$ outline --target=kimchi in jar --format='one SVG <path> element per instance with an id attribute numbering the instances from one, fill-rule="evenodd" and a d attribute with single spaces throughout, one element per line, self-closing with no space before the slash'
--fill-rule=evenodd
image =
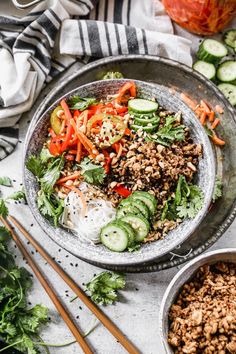
<path id="1" fill-rule="evenodd" d="M 181 26 L 185 28 L 190 31 L 198 34 L 209 35 L 216 33 L 222 30 L 232 19 L 236 14 L 236 0 L 162 0 L 166 10 L 170 17 Z"/>

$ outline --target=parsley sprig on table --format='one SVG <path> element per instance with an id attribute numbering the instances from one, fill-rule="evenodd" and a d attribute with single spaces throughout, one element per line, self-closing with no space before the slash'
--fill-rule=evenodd
<path id="1" fill-rule="evenodd" d="M 170 197 L 167 201 L 163 209 L 161 219 L 163 220 L 167 219 L 171 220 L 175 220 L 178 218 L 182 219 L 187 218 L 194 218 L 202 207 L 203 203 L 203 193 L 200 188 L 196 185 L 188 184 L 184 176 L 180 175 L 179 178 L 174 198 Z"/>
<path id="2" fill-rule="evenodd" d="M 1 226 L 0 229 L 0 290 L 0 336 L 1 340 L 8 344 L 8 348 L 13 347 L 24 353 L 34 354 L 38 353 L 37 348 L 34 342 L 38 337 L 40 326 L 44 324 L 48 321 L 47 313 L 48 311 L 46 307 L 38 304 L 31 308 L 28 308 L 26 294 L 32 286 L 32 280 L 28 271 L 24 268 L 20 268 L 16 265 L 13 257 L 7 247 L 7 242 L 9 238 L 9 232 L 5 227 Z"/>
<path id="3" fill-rule="evenodd" d="M 117 290 L 122 289 L 125 287 L 125 280 L 123 275 L 117 273 L 104 271 L 96 276 L 88 283 L 86 285 L 87 290 L 91 293 L 91 298 L 95 303 L 105 305 L 111 304 L 117 300 Z"/>

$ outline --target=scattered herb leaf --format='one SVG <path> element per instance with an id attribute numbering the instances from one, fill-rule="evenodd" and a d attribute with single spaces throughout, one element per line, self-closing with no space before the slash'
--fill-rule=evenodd
<path id="1" fill-rule="evenodd" d="M 188 184 L 184 176 L 180 175 L 176 189 L 174 198 L 169 198 L 165 204 L 162 213 L 161 219 L 163 220 L 167 219 L 171 220 L 175 220 L 178 218 L 194 218 L 198 212 L 202 208 L 203 200 L 203 193 L 200 188 L 196 185 L 188 185 Z"/>
<path id="2" fill-rule="evenodd" d="M 12 181 L 9 177 L 3 176 L 5 177 L 0 177 L 0 185 L 10 187 L 12 186 Z"/>
<path id="3" fill-rule="evenodd" d="M 12 194 L 5 199 L 8 200 L 13 200 L 17 201 L 24 200 L 22 201 L 26 202 L 26 198 L 25 193 L 23 190 L 19 190 L 21 191 L 17 191 Z"/>
<path id="4" fill-rule="evenodd" d="M 186 127 L 183 125 L 174 126 L 174 125 L 178 118 L 177 116 L 168 116 L 163 127 L 159 129 L 153 134 L 147 134 L 147 139 L 168 147 L 173 142 L 176 140 L 179 141 L 183 141 L 185 137 L 184 132 Z"/>
<path id="5" fill-rule="evenodd" d="M 53 221 L 55 228 L 56 226 L 57 228 L 59 219 L 63 211 L 64 205 L 64 201 L 58 198 L 54 195 L 53 194 L 49 195 L 44 192 L 45 191 L 40 191 L 37 201 L 38 207 L 40 211 L 45 217 L 51 221 Z"/>
<path id="6" fill-rule="evenodd" d="M 213 131 L 206 126 L 204 126 L 204 129 L 206 133 L 209 137 L 212 137 L 213 135 Z"/>
<path id="7" fill-rule="evenodd" d="M 49 194 L 53 192 L 53 187 L 57 180 L 59 179 L 61 171 L 63 168 L 65 161 L 63 156 L 56 158 L 48 165 L 48 166 L 45 172 L 41 178 L 40 177 L 40 181 L 41 187 L 44 192 Z"/>
<path id="8" fill-rule="evenodd" d="M 134 252 L 139 251 L 141 247 L 141 245 L 139 244 L 135 244 L 131 246 L 129 246 L 127 250 L 129 250 L 127 251 L 131 253 Z"/>
<path id="9" fill-rule="evenodd" d="M 0 199 L 0 217 L 1 215 L 4 219 L 5 218 L 7 217 L 9 212 L 4 200 L 1 198 Z"/>
<path id="10" fill-rule="evenodd" d="M 35 156 L 36 155 L 31 155 L 28 159 L 26 163 L 26 166 L 29 171 L 32 172 L 35 176 L 39 178 L 43 176 L 45 168 L 45 167 L 40 158 Z"/>
<path id="11" fill-rule="evenodd" d="M 82 111 L 86 110 L 89 106 L 94 105 L 98 102 L 97 101 L 96 98 L 83 98 L 79 96 L 73 96 L 67 102 L 71 110 L 77 110 Z"/>
<path id="12" fill-rule="evenodd" d="M 100 304 L 106 305 L 111 304 L 116 301 L 117 301 L 117 290 L 122 289 L 125 287 L 125 282 L 124 275 L 119 274 L 117 273 L 104 271 L 96 276 L 88 283 L 86 285 L 87 290 L 91 293 L 91 298 L 95 303 Z"/>
<path id="13" fill-rule="evenodd" d="M 124 78 L 123 74 L 119 72 L 108 71 L 102 78 L 102 80 L 111 79 L 120 79 Z"/>
<path id="14" fill-rule="evenodd" d="M 0 227 L 0 299 L 0 336 L 2 341 L 6 343 L 6 345 L 3 350 L 13 347 L 23 353 L 38 353 L 37 348 L 33 341 L 38 334 L 41 325 L 47 323 L 47 309 L 41 305 L 37 305 L 29 309 L 27 305 L 27 293 L 32 285 L 32 280 L 28 271 L 24 268 L 17 267 L 12 256 L 8 251 L 7 246 L 7 242 L 9 234 L 8 230 L 4 227 Z"/>
<path id="15" fill-rule="evenodd" d="M 104 168 L 102 166 L 93 164 L 91 163 L 89 158 L 84 158 L 80 165 L 79 166 L 81 169 L 81 173 L 84 177 L 86 182 L 96 185 L 98 184 L 102 184 L 105 177 L 106 176 Z"/>
<path id="16" fill-rule="evenodd" d="M 43 164 L 44 162 L 44 164 L 47 163 L 51 158 L 55 158 L 54 157 L 47 148 L 43 148 L 40 153 L 40 158 Z"/>
<path id="17" fill-rule="evenodd" d="M 214 189 L 213 194 L 212 200 L 214 204 L 218 198 L 219 199 L 222 195 L 222 182 L 220 178 L 218 177 L 216 177 Z"/>

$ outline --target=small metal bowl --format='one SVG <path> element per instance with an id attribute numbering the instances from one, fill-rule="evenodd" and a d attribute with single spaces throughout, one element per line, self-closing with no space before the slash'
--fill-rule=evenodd
<path id="1" fill-rule="evenodd" d="M 160 333 L 161 339 L 163 343 L 165 350 L 167 354 L 173 354 L 174 352 L 167 340 L 168 336 L 169 326 L 169 322 L 168 317 L 171 306 L 174 302 L 179 293 L 182 286 L 190 280 L 200 267 L 206 264 L 213 264 L 219 261 L 229 262 L 236 263 L 236 248 L 227 248 L 206 253 L 202 255 L 191 261 L 180 270 L 175 276 L 170 283 L 165 293 L 161 303 L 159 323 Z"/>

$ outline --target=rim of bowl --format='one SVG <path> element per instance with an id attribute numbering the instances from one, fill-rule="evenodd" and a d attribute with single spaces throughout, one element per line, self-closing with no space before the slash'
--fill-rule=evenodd
<path id="1" fill-rule="evenodd" d="M 56 241 L 51 234 L 50 229 L 49 231 L 39 218 L 46 219 L 40 214 L 39 210 L 35 210 L 32 205 L 31 200 L 27 195 L 26 180 L 26 171 L 25 162 L 27 154 L 27 148 L 30 143 L 35 130 L 42 119 L 61 99 L 70 96 L 78 90 L 97 83 L 102 82 L 108 82 L 115 81 L 119 82 L 124 81 L 130 81 L 131 79 L 115 79 L 113 80 L 98 80 L 93 82 L 87 83 L 71 90 L 63 95 L 52 103 L 43 113 L 33 127 L 32 132 L 29 128 L 26 140 L 26 144 L 24 154 L 23 164 L 24 172 L 23 174 L 24 178 L 24 188 L 25 186 L 27 200 L 31 210 L 36 220 L 40 226 L 52 240 L 71 253 L 77 257 L 86 261 L 90 261 L 94 262 L 98 264 L 117 266 L 128 266 L 136 264 L 142 264 L 146 262 L 149 262 L 162 256 L 166 254 L 172 250 L 176 247 L 181 243 L 187 240 L 197 227 L 203 219 L 207 212 L 210 204 L 214 188 L 214 182 L 212 183 L 210 192 L 208 195 L 208 200 L 204 203 L 203 207 L 198 214 L 201 213 L 199 219 L 194 227 L 190 231 L 186 232 L 185 238 L 180 240 L 179 242 L 178 238 L 176 242 L 174 237 L 171 243 L 166 247 L 160 255 L 152 255 L 151 257 L 149 252 L 144 257 L 143 253 L 139 260 L 138 259 L 123 257 L 122 260 L 120 256 L 117 260 L 111 259 L 105 259 L 100 256 L 98 252 L 96 252 L 96 256 L 91 259 L 91 255 L 85 256 L 85 252 L 80 255 L 65 245 L 60 244 L 60 242 Z M 211 151 L 213 169 L 211 169 L 211 173 L 213 172 L 215 178 L 216 162 L 212 146 L 208 138 L 204 136 L 205 141 L 204 142 L 208 147 L 208 151 Z M 156 84 L 140 80 L 133 79 L 131 80 L 138 84 L 140 83 L 155 88 Z M 198 130 L 203 132 L 205 130 L 196 118 L 195 122 L 198 126 Z M 190 114 L 194 114 L 193 113 L 183 100 L 179 99 L 188 109 Z M 62 228 L 66 232 L 70 232 L 63 228 Z M 190 219 L 189 224 L 193 223 Z"/>

